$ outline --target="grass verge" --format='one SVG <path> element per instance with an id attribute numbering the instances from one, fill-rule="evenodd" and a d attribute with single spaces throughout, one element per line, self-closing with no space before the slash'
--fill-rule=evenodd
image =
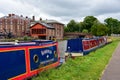
<path id="1" fill-rule="evenodd" d="M 86 56 L 80 57 L 73 59 L 68 59 L 67 62 L 57 69 L 51 69 L 43 72 L 39 74 L 39 76 L 33 78 L 32 80 L 99 80 L 100 76 L 101 76 L 102 72 L 103 71 L 105 67 L 108 63 L 119 41 L 120 40 L 116 38 L 113 42 L 103 47 L 98 49 L 94 52 L 92 52 L 88 55 Z"/>

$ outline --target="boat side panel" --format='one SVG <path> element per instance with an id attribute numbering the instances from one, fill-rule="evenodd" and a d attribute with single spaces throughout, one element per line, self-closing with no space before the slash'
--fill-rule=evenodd
<path id="1" fill-rule="evenodd" d="M 59 44 L 56 43 L 52 43 L 54 44 L 50 44 L 39 46 L 31 46 L 25 47 L 26 53 L 25 57 L 26 55 L 26 73 L 12 78 L 9 80 L 22 80 L 27 79 L 33 76 L 38 74 L 38 73 L 48 69 L 51 68 L 57 67 L 59 64 L 58 55 L 58 49 L 57 45 Z M 52 50 L 56 50 L 57 52 L 55 52 L 56 56 L 54 56 L 54 61 L 56 62 L 52 63 L 50 61 L 48 65 L 47 63 L 45 66 L 38 65 L 38 63 L 39 61 L 32 66 L 36 66 L 33 68 L 31 68 L 31 60 L 35 61 L 34 60 L 34 55 L 33 55 L 31 59 L 31 55 L 30 50 L 35 50 L 35 52 L 35 53 L 39 53 L 40 52 L 36 52 L 37 49 L 41 49 L 39 50 L 43 49 L 50 48 L 49 47 L 54 49 Z M 49 52 L 48 50 L 47 52 Z M 37 63 L 37 67 L 36 65 Z M 36 55 L 38 54 L 35 54 Z M 37 69 L 34 69 L 35 68 Z"/>
<path id="2" fill-rule="evenodd" d="M 26 69 L 25 56 L 25 50 L 19 50 L 21 49 L 17 50 L 18 49 L 14 50 L 8 49 L 10 50 L 6 49 L 7 50 L 3 49 L 5 50 L 0 50 L 0 65 L 1 63 L 0 70 L 0 79 L 2 80 L 6 80 L 13 77 L 26 73 Z"/>
<path id="3" fill-rule="evenodd" d="M 55 44 L 54 46 L 50 46 L 43 48 L 34 48 L 29 50 L 30 54 L 30 65 L 31 71 L 33 70 L 37 70 L 36 69 L 44 67 L 49 65 L 58 61 L 58 59 L 57 48 Z"/>
<path id="4" fill-rule="evenodd" d="M 76 39 L 71 39 L 67 41 L 67 48 L 66 52 L 83 52 L 82 41 L 82 39 L 78 38 Z"/>

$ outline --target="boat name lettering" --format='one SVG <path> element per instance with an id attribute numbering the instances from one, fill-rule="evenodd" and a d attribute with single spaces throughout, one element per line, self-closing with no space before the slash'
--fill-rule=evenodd
<path id="1" fill-rule="evenodd" d="M 42 55 L 48 54 L 52 54 L 52 50 L 47 50 L 49 49 L 42 51 L 41 52 Z"/>

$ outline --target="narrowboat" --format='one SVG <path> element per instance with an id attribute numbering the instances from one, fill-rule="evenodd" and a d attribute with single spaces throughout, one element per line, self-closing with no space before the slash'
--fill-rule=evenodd
<path id="1" fill-rule="evenodd" d="M 90 52 L 106 44 L 107 42 L 106 41 L 106 37 L 96 37 L 94 38 L 81 38 L 69 39 L 67 42 L 67 49 L 65 55 L 66 56 L 72 56 L 73 57 L 86 55 Z"/>
<path id="2" fill-rule="evenodd" d="M 50 68 L 54 68 L 58 66 L 59 66 L 59 59 L 58 44 L 57 42 L 45 40 L 33 40 L 35 41 L 27 42 L 17 42 L 17 44 L 13 42 L 0 42 L 0 80 L 25 80 L 31 78 L 31 77 L 36 75 L 43 71 L 48 69 Z"/>

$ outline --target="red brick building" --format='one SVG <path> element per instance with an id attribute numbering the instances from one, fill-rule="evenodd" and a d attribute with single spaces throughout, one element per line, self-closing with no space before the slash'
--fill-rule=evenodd
<path id="1" fill-rule="evenodd" d="M 41 22 L 34 22 L 30 28 L 30 33 L 32 37 L 42 39 L 52 39 L 54 36 L 55 32 L 55 28 L 51 26 Z"/>
<path id="2" fill-rule="evenodd" d="M 63 39 L 64 29 L 64 24 L 61 23 L 55 20 L 42 20 L 40 17 L 40 21 L 36 21 L 35 18 L 35 17 L 34 15 L 32 19 L 31 19 L 27 17 L 23 17 L 22 15 L 20 16 L 13 14 L 8 14 L 8 16 L 1 17 L 0 20 L 0 34 L 3 33 L 5 34 L 10 32 L 11 33 L 16 37 L 22 37 L 26 35 L 26 33 L 30 32 L 31 36 L 34 37 L 40 38 L 43 39 L 51 39 L 49 38 Z"/>
<path id="3" fill-rule="evenodd" d="M 45 20 L 44 22 L 51 26 L 53 26 L 55 29 L 55 34 L 54 35 L 56 39 L 63 39 L 64 33 L 64 24 L 59 22 L 55 20 Z"/>
<path id="4" fill-rule="evenodd" d="M 45 39 L 54 39 L 52 38 L 59 39 L 63 39 L 64 34 L 63 36 L 64 32 L 64 24 L 61 23 L 55 20 L 42 20 L 40 17 L 40 21 L 35 21 L 35 17 L 33 17 L 33 22 L 30 23 L 33 24 L 33 23 L 35 24 L 31 26 L 30 31 L 31 36 L 34 37 Z M 43 25 L 45 29 L 46 27 L 45 32 L 46 30 L 46 34 L 43 34 L 46 36 L 42 37 L 44 35 L 42 34 L 38 33 L 40 34 L 37 33 L 35 34 L 34 32 L 34 35 L 32 31 L 34 27 L 36 30 L 36 31 L 43 31 L 41 30 L 37 30 L 38 29 L 42 29 Z M 39 26 L 38 24 L 39 22 Z M 35 33 L 35 30 L 34 31 Z"/>
<path id="5" fill-rule="evenodd" d="M 1 17 L 0 20 L 0 33 L 4 33 L 5 34 L 10 32 L 11 33 L 16 37 L 19 37 L 24 36 L 27 32 L 29 27 L 27 27 L 31 25 L 30 24 L 31 19 L 26 16 L 26 17 L 21 16 L 23 15 L 19 16 L 14 14 L 8 14 L 8 16 Z"/>

